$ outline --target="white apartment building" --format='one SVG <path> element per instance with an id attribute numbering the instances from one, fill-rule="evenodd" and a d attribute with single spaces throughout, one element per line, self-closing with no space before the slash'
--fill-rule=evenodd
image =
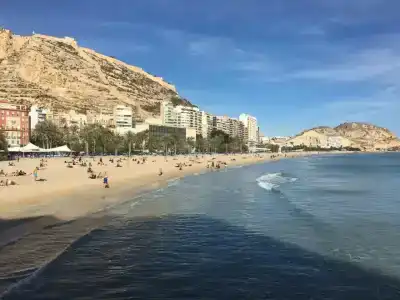
<path id="1" fill-rule="evenodd" d="M 214 125 L 217 130 L 221 130 L 227 134 L 231 137 L 238 137 L 239 139 L 244 140 L 245 136 L 244 132 L 245 130 L 244 125 L 242 122 L 235 118 L 231 118 L 227 116 L 216 116 L 214 119 Z"/>
<path id="2" fill-rule="evenodd" d="M 227 134 L 231 133 L 230 132 L 230 127 L 229 120 L 230 118 L 226 116 L 215 116 L 214 121 L 214 125 L 217 130 L 220 130 Z"/>
<path id="3" fill-rule="evenodd" d="M 114 119 L 115 127 L 118 128 L 133 128 L 132 123 L 133 115 L 132 108 L 127 106 L 122 105 L 118 105 L 114 107 Z"/>
<path id="4" fill-rule="evenodd" d="M 180 105 L 174 107 L 171 102 L 164 101 L 161 106 L 161 117 L 163 125 L 176 127 L 187 128 L 194 128 L 197 134 L 203 134 L 202 127 L 202 114 L 197 107 L 184 106 Z"/>
<path id="5" fill-rule="evenodd" d="M 41 108 L 36 105 L 32 105 L 29 113 L 30 121 L 30 126 L 31 132 L 34 130 L 37 124 L 46 120 L 46 118 L 48 111 L 47 109 Z"/>
<path id="6" fill-rule="evenodd" d="M 204 111 L 201 111 L 201 127 L 202 133 L 203 138 L 207 138 L 210 134 L 214 127 L 214 116 L 211 114 Z"/>
<path id="7" fill-rule="evenodd" d="M 249 143 L 257 143 L 258 135 L 258 128 L 257 119 L 254 117 L 250 115 L 246 114 L 242 114 L 239 116 L 239 120 L 244 123 L 245 131 L 245 136 L 246 136 Z"/>
<path id="8" fill-rule="evenodd" d="M 173 102 L 165 101 L 161 103 L 161 114 L 162 124 L 170 126 L 177 126 L 177 116 L 174 105 L 171 103 Z"/>

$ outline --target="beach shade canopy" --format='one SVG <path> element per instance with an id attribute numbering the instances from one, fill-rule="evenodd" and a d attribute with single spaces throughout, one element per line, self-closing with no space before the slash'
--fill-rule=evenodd
<path id="1" fill-rule="evenodd" d="M 62 152 L 67 153 L 74 152 L 66 145 L 58 147 L 49 149 L 43 149 L 44 151 L 42 152 Z"/>
<path id="2" fill-rule="evenodd" d="M 22 150 L 21 149 L 23 148 L 19 147 L 10 147 L 9 149 L 8 147 L 8 152 L 21 152 Z"/>
<path id="3" fill-rule="evenodd" d="M 19 151 L 24 152 L 38 152 L 42 149 L 41 148 L 31 143 L 30 143 L 25 146 L 20 148 L 21 150 Z"/>

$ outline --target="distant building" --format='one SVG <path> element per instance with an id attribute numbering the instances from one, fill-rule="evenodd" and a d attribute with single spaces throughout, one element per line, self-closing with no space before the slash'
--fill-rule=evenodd
<path id="1" fill-rule="evenodd" d="M 245 137 L 249 143 L 250 144 L 254 144 L 258 142 L 258 135 L 257 137 L 258 128 L 257 119 L 254 117 L 250 115 L 246 114 L 241 114 L 239 118 L 240 121 L 243 122 L 245 129 Z"/>
<path id="2" fill-rule="evenodd" d="M 43 108 L 38 107 L 37 105 L 32 105 L 29 113 L 30 121 L 30 128 L 31 132 L 33 131 L 38 123 L 45 121 L 47 116 L 48 110 Z"/>
<path id="3" fill-rule="evenodd" d="M 181 105 L 175 106 L 170 101 L 164 101 L 161 105 L 161 117 L 163 125 L 168 126 L 184 128 L 192 128 L 196 130 L 196 134 L 203 135 L 202 123 L 203 125 L 203 113 L 199 111 L 198 107 L 186 106 Z"/>
<path id="4" fill-rule="evenodd" d="M 220 130 L 227 134 L 231 137 L 237 137 L 241 140 L 244 140 L 245 136 L 244 134 L 245 132 L 245 128 L 243 123 L 237 119 L 235 118 L 231 118 L 227 116 L 217 116 L 215 117 L 214 118 L 214 127 L 215 129 Z"/>
<path id="5" fill-rule="evenodd" d="M 29 143 L 30 130 L 29 111 L 27 107 L 23 105 L 19 105 L 11 104 L 6 101 L 0 101 L 0 129 L 4 132 L 8 145 L 12 147 L 21 146 L 25 145 Z"/>
<path id="6" fill-rule="evenodd" d="M 46 120 L 48 120 L 61 127 L 67 127 L 76 126 L 80 128 L 84 126 L 88 123 L 86 114 L 77 113 L 75 110 L 71 110 L 67 112 L 61 111 L 53 111 L 49 109 L 47 110 L 46 111 Z"/>
<path id="7" fill-rule="evenodd" d="M 162 124 L 169 126 L 177 127 L 177 113 L 176 113 L 174 105 L 171 103 L 173 102 L 165 101 L 161 103 L 161 114 Z"/>
<path id="8" fill-rule="evenodd" d="M 106 112 L 101 111 L 100 113 L 92 111 L 89 111 L 87 114 L 87 120 L 88 124 L 97 124 L 101 125 L 105 127 L 114 127 L 114 116 L 112 113 Z"/>
<path id="9" fill-rule="evenodd" d="M 210 134 L 212 131 L 214 127 L 214 116 L 211 114 L 204 111 L 201 111 L 201 127 L 202 133 L 203 138 L 207 138 Z"/>
<path id="10" fill-rule="evenodd" d="M 217 130 L 219 130 L 229 135 L 230 133 L 230 118 L 226 116 L 215 116 L 214 119 L 214 128 Z"/>
<path id="11" fill-rule="evenodd" d="M 132 124 L 133 116 L 132 107 L 130 107 L 122 105 L 118 105 L 114 107 L 114 123 L 116 132 L 123 134 L 129 131 L 133 128 Z"/>

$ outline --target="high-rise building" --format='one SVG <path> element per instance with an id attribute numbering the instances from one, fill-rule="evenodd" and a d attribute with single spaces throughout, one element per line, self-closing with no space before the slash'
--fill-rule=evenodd
<path id="1" fill-rule="evenodd" d="M 245 136 L 249 144 L 257 143 L 257 133 L 258 129 L 257 120 L 256 118 L 250 115 L 246 114 L 241 114 L 239 118 L 239 120 L 243 122 L 245 129 Z"/>
<path id="2" fill-rule="evenodd" d="M 211 114 L 204 111 L 201 111 L 201 115 L 202 123 L 201 127 L 202 131 L 202 136 L 203 138 L 207 138 L 210 134 L 212 131 L 214 127 L 214 116 Z"/>
<path id="3" fill-rule="evenodd" d="M 196 129 L 196 134 L 202 134 L 202 120 L 201 113 L 197 107 L 194 107 L 184 106 L 179 105 L 175 107 L 175 110 L 177 118 L 177 127 L 187 128 L 191 128 Z"/>
<path id="4" fill-rule="evenodd" d="M 32 105 L 29 113 L 30 121 L 30 128 L 31 132 L 34 130 L 37 124 L 46 120 L 47 116 L 48 110 L 41 108 L 36 105 Z"/>
<path id="5" fill-rule="evenodd" d="M 244 136 L 245 128 L 243 122 L 235 118 L 230 118 L 229 121 L 229 135 L 232 137 L 236 137 L 240 139 L 238 140 L 244 140 Z"/>
<path id="6" fill-rule="evenodd" d="M 161 105 L 161 114 L 162 124 L 170 126 L 177 126 L 177 115 L 173 103 L 169 101 L 163 101 Z"/>
<path id="7" fill-rule="evenodd" d="M 214 119 L 214 128 L 223 132 L 229 135 L 230 133 L 230 118 L 226 116 L 215 116 Z"/>
<path id="8" fill-rule="evenodd" d="M 6 101 L 0 101 L 0 130 L 4 132 L 8 145 L 13 147 L 25 145 L 29 143 L 30 128 L 29 115 L 29 111 L 27 107 L 23 105 L 19 105 L 11 104 Z"/>
<path id="9" fill-rule="evenodd" d="M 202 125 L 202 114 L 197 107 L 185 106 L 179 105 L 175 106 L 170 102 L 166 101 L 161 104 L 161 118 L 164 125 L 169 126 L 184 128 L 192 128 L 196 130 L 196 134 L 203 134 Z"/>
<path id="10" fill-rule="evenodd" d="M 122 105 L 118 105 L 114 107 L 114 122 L 116 130 L 125 130 L 131 128 L 132 128 L 132 124 L 133 116 L 132 108 L 127 106 Z"/>
<path id="11" fill-rule="evenodd" d="M 235 118 L 231 118 L 227 116 L 217 116 L 215 117 L 214 118 L 214 126 L 217 130 L 221 130 L 227 134 L 231 137 L 237 137 L 241 140 L 244 140 L 244 132 L 245 130 L 244 125 L 242 122 Z"/>

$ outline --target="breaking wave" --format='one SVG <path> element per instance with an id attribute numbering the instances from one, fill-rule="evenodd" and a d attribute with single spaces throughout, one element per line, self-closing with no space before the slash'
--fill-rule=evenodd
<path id="1" fill-rule="evenodd" d="M 264 189 L 270 191 L 276 189 L 277 189 L 283 184 L 293 182 L 297 180 L 297 178 L 290 177 L 285 175 L 286 174 L 279 172 L 281 173 L 268 173 L 264 175 L 263 175 L 256 180 L 259 186 Z"/>

